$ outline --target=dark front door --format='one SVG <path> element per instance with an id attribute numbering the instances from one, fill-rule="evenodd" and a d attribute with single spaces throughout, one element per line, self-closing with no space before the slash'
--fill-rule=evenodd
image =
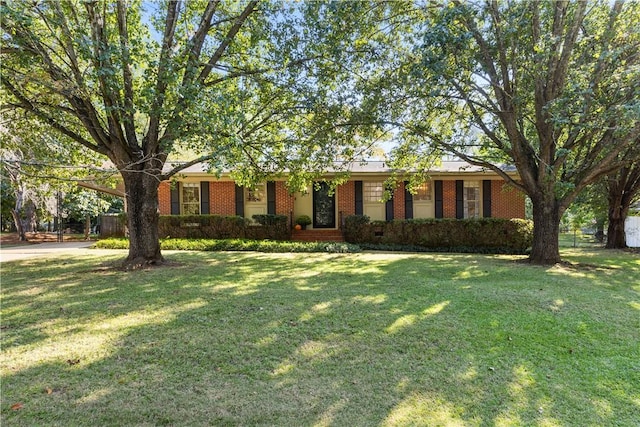
<path id="1" fill-rule="evenodd" d="M 314 184 L 313 197 L 313 228 L 335 228 L 336 224 L 335 211 L 335 194 L 329 194 L 329 185 L 324 182 Z"/>

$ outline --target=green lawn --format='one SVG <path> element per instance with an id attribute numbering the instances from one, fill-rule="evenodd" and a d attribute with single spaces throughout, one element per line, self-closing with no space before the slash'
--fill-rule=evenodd
<path id="1" fill-rule="evenodd" d="M 176 266 L 128 273 L 108 268 L 117 256 L 29 260 L 2 264 L 2 395 L 0 424 L 8 426 L 140 425 L 387 426 L 608 426 L 640 426 L 640 258 L 637 254 L 587 247 L 563 248 L 563 257 L 574 264 L 545 268 L 517 262 L 523 257 L 450 254 L 286 254 L 186 252 L 168 255 Z"/>

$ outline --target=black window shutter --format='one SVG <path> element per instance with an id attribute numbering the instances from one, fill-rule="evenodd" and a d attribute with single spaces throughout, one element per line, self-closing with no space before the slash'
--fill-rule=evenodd
<path id="1" fill-rule="evenodd" d="M 460 219 L 464 218 L 464 180 L 456 180 L 455 185 L 456 207 L 456 219 Z"/>
<path id="2" fill-rule="evenodd" d="M 276 215 L 276 186 L 274 181 L 267 181 L 267 214 Z"/>
<path id="3" fill-rule="evenodd" d="M 491 189 L 492 189 L 491 184 L 492 184 L 491 180 L 483 180 L 483 217 L 492 217 L 491 196 L 492 198 Z"/>
<path id="4" fill-rule="evenodd" d="M 201 215 L 208 215 L 210 212 L 210 208 L 209 185 L 209 181 L 202 181 L 200 184 L 201 193 L 200 198 L 201 196 Z"/>
<path id="5" fill-rule="evenodd" d="M 394 203 L 393 198 L 392 198 L 385 202 L 385 217 L 386 221 L 390 221 L 394 219 Z"/>
<path id="6" fill-rule="evenodd" d="M 171 215 L 180 215 L 180 183 L 176 182 L 174 186 L 172 186 L 170 194 L 171 210 Z"/>
<path id="7" fill-rule="evenodd" d="M 235 187 L 235 207 L 236 215 L 239 216 L 244 217 L 244 189 L 243 187 L 236 184 Z"/>
<path id="8" fill-rule="evenodd" d="M 434 189 L 435 211 L 435 218 L 444 218 L 443 203 L 443 180 L 435 180 L 434 183 Z"/>
<path id="9" fill-rule="evenodd" d="M 355 214 L 358 215 L 363 215 L 363 182 L 361 181 L 355 181 Z"/>
<path id="10" fill-rule="evenodd" d="M 404 182 L 405 188 L 405 219 L 412 219 L 413 217 L 413 197 L 412 193 L 408 190 L 408 182 Z"/>

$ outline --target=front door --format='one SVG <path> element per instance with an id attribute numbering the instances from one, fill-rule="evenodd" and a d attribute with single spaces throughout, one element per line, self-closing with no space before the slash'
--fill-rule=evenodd
<path id="1" fill-rule="evenodd" d="M 313 193 L 313 228 L 335 228 L 336 224 L 335 205 L 335 194 L 329 194 L 329 185 L 324 182 L 314 184 Z"/>

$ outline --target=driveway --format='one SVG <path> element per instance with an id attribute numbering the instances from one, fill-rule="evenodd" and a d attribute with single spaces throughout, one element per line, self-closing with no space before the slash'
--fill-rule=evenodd
<path id="1" fill-rule="evenodd" d="M 81 255 L 93 253 L 97 254 L 99 250 L 93 250 L 87 249 L 95 242 L 75 241 L 70 241 L 72 242 L 27 244 L 26 245 L 4 246 L 0 247 L 0 262 L 5 262 L 26 259 L 36 257 L 71 255 Z"/>

